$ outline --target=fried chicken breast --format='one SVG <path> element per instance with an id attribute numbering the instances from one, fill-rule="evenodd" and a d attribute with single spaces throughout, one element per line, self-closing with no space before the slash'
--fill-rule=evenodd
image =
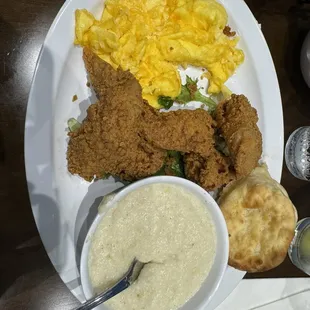
<path id="1" fill-rule="evenodd" d="M 257 165 L 262 153 L 262 136 L 257 125 L 258 119 L 257 112 L 250 104 L 247 98 L 243 95 L 232 95 L 232 98 L 219 104 L 216 111 L 216 117 L 217 125 L 221 135 L 223 136 L 227 144 L 237 176 L 240 177 L 248 175 Z"/>
<path id="2" fill-rule="evenodd" d="M 116 175 L 125 180 L 132 180 L 142 178 L 154 174 L 162 167 L 166 154 L 164 150 L 153 146 L 143 138 L 141 126 L 144 103 L 142 98 L 140 85 L 131 73 L 113 69 L 109 64 L 103 61 L 89 50 L 84 48 L 84 61 L 92 84 L 99 99 L 97 103 L 91 105 L 87 111 L 87 116 L 82 125 L 76 132 L 70 133 L 70 139 L 67 152 L 68 170 L 73 174 L 77 174 L 87 180 L 91 180 L 95 176 L 99 178 L 106 174 Z"/>

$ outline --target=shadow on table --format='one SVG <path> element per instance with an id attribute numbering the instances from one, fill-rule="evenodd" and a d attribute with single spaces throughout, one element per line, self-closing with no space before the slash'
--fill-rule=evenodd
<path id="1" fill-rule="evenodd" d="M 3 203 L 1 221 L 1 237 L 5 239 L 0 255 L 1 269 L 0 294 L 10 295 L 13 289 L 15 295 L 24 290 L 35 286 L 54 273 L 35 228 L 28 202 L 29 200 L 26 187 L 23 154 L 23 124 L 11 122 L 21 120 L 20 111 L 20 106 L 15 106 L 9 102 L 2 107 L 1 114 L 8 118 L 9 132 L 7 132 L 5 126 L 0 128 L 1 137 L 6 137 L 3 151 L 1 146 L 1 159 L 3 163 L 1 170 L 5 186 L 3 187 L 4 195 L 8 197 Z M 53 59 L 48 49 L 42 55 L 43 68 L 37 72 L 36 85 L 33 91 L 37 103 L 28 109 L 26 128 L 27 128 L 26 140 L 27 144 L 27 165 L 28 188 L 38 229 L 48 254 L 52 252 L 59 243 L 59 213 L 53 195 L 48 196 L 53 187 L 52 176 L 52 145 L 45 141 L 50 141 L 51 116 L 53 111 L 52 96 L 54 69 Z M 11 78 L 17 93 L 23 85 L 19 85 L 24 78 L 18 69 Z M 21 60 L 19 49 L 15 53 L 16 61 L 10 66 L 15 70 L 14 66 Z M 29 275 L 36 273 L 40 269 L 48 272 L 33 278 Z M 6 86 L 6 76 L 0 83 L 7 90 L 11 89 Z M 14 137 L 17 130 L 18 138 Z"/>
<path id="2" fill-rule="evenodd" d="M 286 43 L 284 55 L 285 57 L 285 69 L 288 76 L 289 80 L 293 87 L 291 93 L 290 101 L 288 103 L 286 107 L 284 107 L 284 111 L 289 113 L 284 117 L 287 119 L 289 124 L 293 121 L 296 128 L 301 126 L 310 125 L 304 121 L 310 119 L 310 111 L 309 106 L 310 90 L 304 80 L 300 67 L 300 55 L 302 46 L 305 38 L 310 29 L 310 10 L 307 14 L 305 9 L 298 9 L 298 6 L 292 6 L 287 14 L 288 26 L 288 30 L 286 34 Z M 296 114 L 295 120 L 292 120 L 292 111 L 293 107 L 298 111 L 299 115 Z M 293 128 L 289 128 L 289 132 L 293 130 Z"/>
<path id="3" fill-rule="evenodd" d="M 0 294 L 4 299 L 9 298 L 18 294 L 25 290 L 25 288 L 30 289 L 37 286 L 56 272 L 50 266 L 50 262 L 39 237 L 35 236 L 21 243 L 15 248 L 1 254 L 1 269 Z M 56 204 L 52 199 L 42 194 L 36 194 L 33 184 L 28 183 L 29 192 L 31 196 L 31 200 L 34 212 L 36 214 L 37 226 L 41 236 L 44 241 L 44 245 L 47 252 L 52 252 L 58 244 L 59 240 L 59 217 Z M 16 228 L 18 233 L 18 226 Z"/>
<path id="4" fill-rule="evenodd" d="M 302 219 L 306 217 L 310 217 L 310 202 L 309 198 L 310 188 L 310 182 L 305 182 L 305 184 L 295 191 L 291 197 L 290 197 L 293 203 L 296 207 L 298 211 L 298 220 Z"/>

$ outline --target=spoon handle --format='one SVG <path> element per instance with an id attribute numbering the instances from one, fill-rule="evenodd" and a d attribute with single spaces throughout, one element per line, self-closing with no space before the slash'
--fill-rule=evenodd
<path id="1" fill-rule="evenodd" d="M 89 310 L 94 308 L 111 298 L 118 294 L 130 286 L 130 283 L 126 277 L 121 280 L 115 285 L 111 288 L 97 295 L 90 299 L 80 306 L 75 309 L 76 310 Z"/>

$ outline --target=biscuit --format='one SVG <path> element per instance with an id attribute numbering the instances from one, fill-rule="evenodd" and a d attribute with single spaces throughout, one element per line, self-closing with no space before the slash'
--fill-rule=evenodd
<path id="1" fill-rule="evenodd" d="M 271 178 L 266 166 L 261 166 L 254 169 L 250 175 L 233 183 L 225 189 L 220 197 L 219 202 L 220 207 L 225 218 L 228 229 L 230 242 L 229 259 L 229 265 L 238 269 L 250 272 L 261 272 L 269 270 L 276 267 L 284 261 L 290 244 L 294 236 L 294 232 L 297 219 L 297 213 L 285 190 L 281 185 Z"/>

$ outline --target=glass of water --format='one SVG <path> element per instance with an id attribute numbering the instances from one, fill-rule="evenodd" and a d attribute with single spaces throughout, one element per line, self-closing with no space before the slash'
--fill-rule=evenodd
<path id="1" fill-rule="evenodd" d="M 305 218 L 298 222 L 295 231 L 295 235 L 289 249 L 288 254 L 293 264 L 301 270 L 310 276 L 310 218 Z"/>
<path id="2" fill-rule="evenodd" d="M 288 140 L 286 144 L 285 151 L 285 158 L 286 164 L 290 172 L 296 177 L 303 180 L 310 181 L 310 126 L 308 126 L 299 128 L 292 133 Z"/>

